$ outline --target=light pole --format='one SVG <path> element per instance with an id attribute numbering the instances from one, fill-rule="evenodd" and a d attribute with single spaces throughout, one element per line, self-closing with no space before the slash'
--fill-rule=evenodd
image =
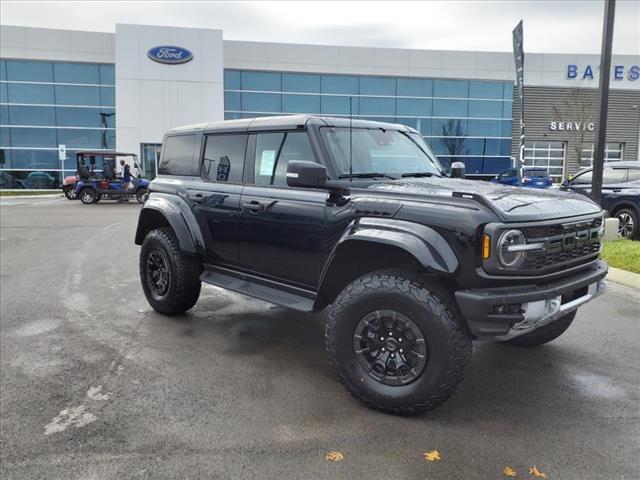
<path id="1" fill-rule="evenodd" d="M 632 105 L 630 109 L 635 110 L 638 112 L 638 138 L 637 153 L 638 161 L 640 161 L 640 105 Z"/>
<path id="2" fill-rule="evenodd" d="M 594 151 L 592 181 L 592 197 L 600 206 L 602 202 L 602 187 L 603 167 L 605 151 L 608 107 L 612 44 L 615 10 L 615 0 L 605 0 L 603 32 L 601 56 L 601 63 L 599 85 L 599 97 L 596 129 Z"/>

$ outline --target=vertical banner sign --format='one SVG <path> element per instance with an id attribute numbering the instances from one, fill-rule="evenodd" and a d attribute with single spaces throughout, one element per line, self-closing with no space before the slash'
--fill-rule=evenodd
<path id="1" fill-rule="evenodd" d="M 524 163 L 524 146 L 525 136 L 524 113 L 524 62 L 523 39 L 523 21 L 521 20 L 513 31 L 513 49 L 515 62 L 516 78 L 516 83 L 518 90 L 518 94 L 520 105 L 520 130 L 519 153 L 518 161 L 519 159 L 518 172 L 519 184 L 521 184 L 521 174 L 522 166 Z"/>

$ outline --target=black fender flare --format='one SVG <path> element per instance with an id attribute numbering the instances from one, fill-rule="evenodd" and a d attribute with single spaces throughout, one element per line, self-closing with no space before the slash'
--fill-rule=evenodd
<path id="1" fill-rule="evenodd" d="M 428 226 L 402 220 L 378 218 L 363 218 L 353 222 L 339 241 L 334 249 L 334 255 L 342 245 L 352 241 L 360 241 L 375 242 L 400 248 L 406 251 L 417 259 L 425 269 L 445 274 L 453 274 L 459 266 L 458 260 L 452 248 L 443 236 Z"/>
<path id="2" fill-rule="evenodd" d="M 155 192 L 149 196 L 140 213 L 135 240 L 136 244 L 141 245 L 146 234 L 154 224 L 158 214 L 162 215 L 166 221 L 173 230 L 178 240 L 180 248 L 183 252 L 190 254 L 198 254 L 204 252 L 205 248 L 205 244 L 201 229 L 194 215 L 186 201 L 177 195 L 171 195 Z"/>
<path id="3" fill-rule="evenodd" d="M 432 228 L 419 224 L 407 221 L 388 218 L 361 218 L 352 222 L 336 244 L 325 265 L 318 286 L 318 295 L 313 308 L 320 309 L 332 302 L 343 286 L 350 282 L 353 278 L 344 279 L 340 277 L 340 271 L 343 266 L 341 251 L 348 255 L 349 247 L 358 244 L 370 244 L 393 247 L 406 253 L 413 258 L 421 265 L 425 272 L 438 275 L 453 276 L 459 267 L 459 261 L 453 250 L 445 238 Z M 362 269 L 355 269 L 361 271 L 366 270 L 367 266 Z M 384 261 L 376 263 L 384 265 Z"/>
<path id="4" fill-rule="evenodd" d="M 453 274 L 459 266 L 458 260 L 453 250 L 444 237 L 433 229 L 424 225 L 401 220 L 378 218 L 361 218 L 352 222 L 335 246 L 323 271 L 321 285 L 334 260 L 340 249 L 351 242 L 358 241 L 386 245 L 396 247 L 405 251 L 415 258 L 426 270 L 449 275 Z"/>

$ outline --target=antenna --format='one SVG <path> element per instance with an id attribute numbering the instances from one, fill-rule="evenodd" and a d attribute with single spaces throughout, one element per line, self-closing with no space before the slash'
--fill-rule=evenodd
<path id="1" fill-rule="evenodd" d="M 349 175 L 350 181 L 352 184 L 353 180 L 352 156 L 352 103 L 353 97 L 349 96 L 350 100 L 349 129 Z"/>

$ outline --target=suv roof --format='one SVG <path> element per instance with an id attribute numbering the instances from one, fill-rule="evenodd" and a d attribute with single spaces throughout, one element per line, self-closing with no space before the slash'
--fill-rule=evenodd
<path id="1" fill-rule="evenodd" d="M 604 165 L 606 167 L 613 168 L 617 167 L 626 168 L 634 167 L 636 168 L 640 168 L 640 162 L 636 160 L 637 161 L 615 161 L 605 162 Z"/>
<path id="2" fill-rule="evenodd" d="M 107 156 L 137 156 L 136 154 L 132 153 L 119 152 L 110 150 L 81 150 L 76 152 L 76 155 L 84 155 Z"/>
<path id="3" fill-rule="evenodd" d="M 201 131 L 214 132 L 255 131 L 274 128 L 287 130 L 292 129 L 301 129 L 310 124 L 321 126 L 341 127 L 368 128 L 381 128 L 387 130 L 397 130 L 415 133 L 420 133 L 414 129 L 401 124 L 390 123 L 340 117 L 335 117 L 312 115 L 284 115 L 280 116 L 263 117 L 235 120 L 229 120 L 183 126 L 169 130 L 167 134 L 176 133 L 197 132 Z"/>

